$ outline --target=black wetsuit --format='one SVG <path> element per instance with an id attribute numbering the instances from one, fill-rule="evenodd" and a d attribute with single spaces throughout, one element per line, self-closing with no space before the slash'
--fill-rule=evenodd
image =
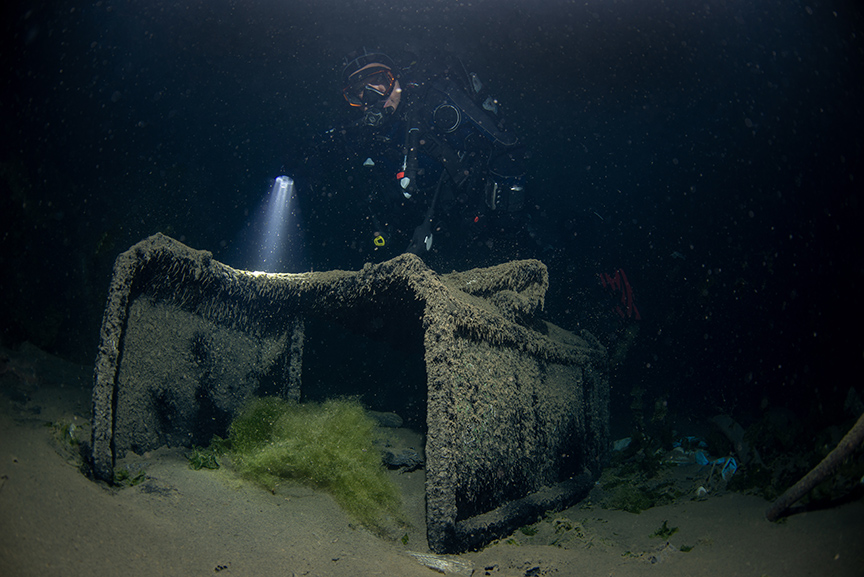
<path id="1" fill-rule="evenodd" d="M 404 247 L 407 241 L 407 251 L 422 254 L 431 246 L 430 234 L 436 239 L 440 233 L 461 238 L 460 242 L 481 237 L 487 233 L 487 221 L 496 214 L 512 220 L 512 214 L 521 208 L 524 152 L 520 141 L 513 133 L 503 129 L 497 114 L 497 104 L 490 98 L 482 100 L 484 94 L 473 91 L 469 77 L 460 85 L 446 69 L 421 83 L 415 81 L 417 74 L 409 73 L 399 78 L 402 90 L 401 102 L 395 113 L 372 111 L 373 117 L 359 120 L 341 130 L 347 145 L 361 162 L 370 180 L 368 200 L 373 232 L 384 242 Z"/>

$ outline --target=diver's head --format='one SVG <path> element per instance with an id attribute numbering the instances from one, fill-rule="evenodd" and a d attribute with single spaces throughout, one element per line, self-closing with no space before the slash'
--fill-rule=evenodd
<path id="1" fill-rule="evenodd" d="M 393 113 L 401 102 L 401 91 L 394 63 L 385 53 L 368 52 L 364 49 L 360 56 L 348 58 L 341 77 L 344 97 L 349 104 L 366 112 L 367 124 L 374 125 L 379 124 L 385 112 Z"/>

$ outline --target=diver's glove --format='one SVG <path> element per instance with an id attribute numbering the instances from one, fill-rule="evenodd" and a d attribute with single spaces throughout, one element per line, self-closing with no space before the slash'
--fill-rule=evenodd
<path id="1" fill-rule="evenodd" d="M 430 250 L 433 242 L 432 223 L 431 219 L 425 219 L 422 224 L 415 228 L 411 242 L 405 251 L 411 253 L 421 256 Z"/>
<path id="2" fill-rule="evenodd" d="M 515 212 L 523 208 L 525 201 L 525 173 L 523 165 L 523 153 L 517 148 L 494 155 L 490 158 L 488 167 L 489 171 L 484 193 L 484 200 L 489 208 L 496 211 Z"/>
<path id="3" fill-rule="evenodd" d="M 517 212 L 523 208 L 525 200 L 525 193 L 522 176 L 517 177 L 494 178 L 487 181 L 485 186 L 484 199 L 488 207 L 494 211 Z"/>

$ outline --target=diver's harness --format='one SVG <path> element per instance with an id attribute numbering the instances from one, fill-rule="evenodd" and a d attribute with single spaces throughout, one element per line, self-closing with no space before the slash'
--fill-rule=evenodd
<path id="1" fill-rule="evenodd" d="M 406 131 L 404 140 L 402 170 L 396 175 L 407 199 L 416 191 L 415 181 L 418 168 L 417 156 L 422 143 L 422 148 L 431 158 L 438 158 L 458 188 L 467 178 L 465 155 L 459 153 L 446 141 L 446 135 L 455 133 L 465 122 L 470 122 L 479 133 L 494 146 L 487 164 L 492 175 L 501 178 L 521 178 L 523 174 L 509 175 L 500 174 L 491 164 L 493 153 L 511 149 L 519 143 L 516 136 L 499 128 L 490 114 L 496 104 L 489 98 L 482 108 L 464 91 L 448 78 L 440 78 L 433 81 L 424 97 L 425 101 L 420 110 L 410 104 L 406 117 Z M 435 130 L 425 129 L 421 111 L 431 110 L 431 123 Z"/>
<path id="2" fill-rule="evenodd" d="M 418 157 L 421 147 L 428 156 L 439 160 L 452 181 L 457 188 L 462 185 L 468 176 L 469 171 L 465 170 L 464 155 L 460 155 L 453 147 L 442 138 L 430 131 L 423 131 L 419 112 L 414 107 L 410 107 L 407 114 L 406 128 L 403 149 L 403 161 L 401 169 L 396 175 L 405 198 L 411 198 L 417 190 L 416 180 L 419 169 L 419 162 Z"/>
<path id="3" fill-rule="evenodd" d="M 417 248 L 420 240 L 428 251 L 431 246 L 431 222 L 434 218 L 435 205 L 446 174 L 457 189 L 462 186 L 476 166 L 476 161 L 466 152 L 457 152 L 447 139 L 447 135 L 456 135 L 459 130 L 478 133 L 493 145 L 486 163 L 490 177 L 484 185 L 484 201 L 491 210 L 512 212 L 521 209 L 524 202 L 524 191 L 522 185 L 523 174 L 520 163 L 515 163 L 511 153 L 519 143 L 516 136 L 499 128 L 492 115 L 497 111 L 497 104 L 490 97 L 481 105 L 449 78 L 435 79 L 429 86 L 420 106 L 408 104 L 404 142 L 402 167 L 397 176 L 403 195 L 409 199 L 417 192 L 416 181 L 419 166 L 418 156 L 421 149 L 428 155 L 440 161 L 444 169 L 423 222 L 416 230 L 410 248 Z M 478 95 L 482 86 L 474 75 L 469 75 L 472 91 Z M 423 238 L 418 238 L 421 229 L 429 233 Z M 472 124 L 471 128 L 462 125 L 466 122 Z"/>

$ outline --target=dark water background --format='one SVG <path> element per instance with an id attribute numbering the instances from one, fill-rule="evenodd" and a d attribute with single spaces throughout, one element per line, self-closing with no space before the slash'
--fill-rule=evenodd
<path id="1" fill-rule="evenodd" d="M 551 285 L 545 316 L 568 329 L 592 328 L 612 347 L 636 334 L 625 361 L 613 375 L 613 410 L 625 411 L 634 385 L 646 390 L 646 400 L 665 399 L 673 412 L 708 416 L 725 410 L 752 421 L 765 406 L 788 406 L 818 427 L 840 420 L 849 386 L 860 387 L 864 366 L 861 197 L 864 114 L 864 19 L 860 2 L 850 1 L 446 1 L 246 1 L 142 2 L 108 0 L 97 2 L 7 2 L 2 9 L 2 79 L 0 141 L 0 329 L 6 347 L 28 340 L 65 358 L 92 363 L 113 259 L 132 244 L 159 230 L 240 268 L 252 223 L 275 176 L 283 172 L 296 177 L 303 218 L 305 256 L 296 269 L 358 268 L 384 255 L 371 252 L 355 204 L 338 185 L 349 178 L 344 162 L 303 163 L 325 131 L 345 115 L 338 78 L 342 56 L 358 46 L 424 51 L 433 48 L 458 55 L 491 86 L 529 150 L 529 191 L 533 226 L 556 250 L 543 254 L 529 244 L 490 250 L 484 246 L 442 246 L 431 262 L 439 271 L 492 264 L 513 258 L 540 257 L 550 266 Z M 625 269 L 643 317 L 636 333 L 617 319 L 596 275 Z M 313 188 L 314 179 L 328 181 L 329 187 Z"/>

